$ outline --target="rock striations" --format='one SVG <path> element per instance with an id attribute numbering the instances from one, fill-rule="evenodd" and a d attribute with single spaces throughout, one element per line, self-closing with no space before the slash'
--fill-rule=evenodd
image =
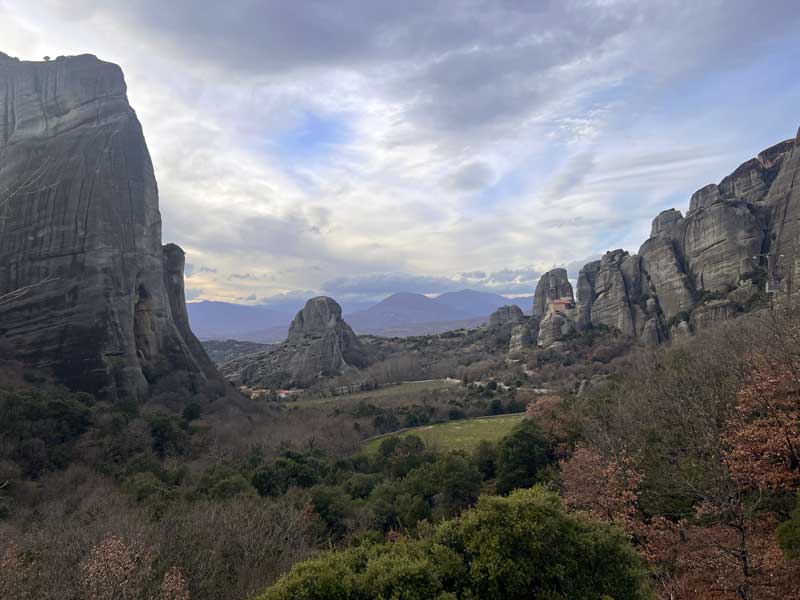
<path id="1" fill-rule="evenodd" d="M 58 378 L 72 388 L 90 391 L 111 398 L 145 398 L 162 375 L 179 376 L 185 386 L 196 390 L 218 374 L 189 328 L 183 296 L 183 253 L 176 245 L 161 246 L 161 221 L 155 177 L 140 123 L 128 102 L 124 77 L 119 67 L 86 55 L 45 62 L 23 62 L 0 55 L 0 337 L 10 343 L 24 363 L 51 369 Z"/>
<path id="2" fill-rule="evenodd" d="M 532 313 L 534 317 L 539 318 L 543 317 L 547 312 L 548 304 L 553 300 L 565 297 L 573 298 L 573 290 L 566 270 L 562 268 L 557 268 L 543 274 L 537 283 L 534 294 Z"/>
<path id="3" fill-rule="evenodd" d="M 367 355 L 358 338 L 350 327 L 342 318 L 342 309 L 336 301 L 327 297 L 317 297 L 308 301 L 292 322 L 286 342 L 271 350 L 232 361 L 222 367 L 225 375 L 243 385 L 272 389 L 282 387 L 306 387 L 325 377 L 336 376 L 354 367 L 359 368 L 367 365 Z"/>
<path id="4" fill-rule="evenodd" d="M 754 255 L 770 253 L 782 255 L 779 287 L 781 296 L 790 297 L 800 283 L 800 138 L 799 131 L 797 137 L 777 144 L 742 165 L 718 184 L 707 185 L 692 195 L 686 216 L 674 209 L 664 211 L 654 219 L 650 237 L 635 256 L 621 250 L 610 251 L 600 260 L 587 264 L 579 273 L 574 326 L 578 331 L 600 326 L 608 327 L 648 344 L 656 344 L 673 335 L 682 335 L 715 322 L 736 317 L 750 306 L 761 292 L 764 274 L 753 260 Z M 543 316 L 539 338 L 540 345 L 547 345 L 571 331 L 573 317 L 562 310 L 548 310 L 563 277 L 551 271 L 543 276 L 535 294 L 534 311 Z M 558 290 L 566 296 L 567 285 Z"/>

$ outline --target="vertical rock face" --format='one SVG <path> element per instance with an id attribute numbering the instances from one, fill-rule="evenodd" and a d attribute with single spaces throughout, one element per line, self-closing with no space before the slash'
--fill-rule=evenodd
<path id="1" fill-rule="evenodd" d="M 574 322 L 566 315 L 558 311 L 550 310 L 542 319 L 539 328 L 537 340 L 538 346 L 545 348 L 550 346 L 564 337 L 575 331 Z"/>
<path id="2" fill-rule="evenodd" d="M 0 335 L 11 342 L 25 363 L 50 368 L 66 385 L 111 397 L 145 398 L 152 384 L 165 374 L 184 374 L 188 387 L 202 387 L 215 370 L 189 329 L 183 305 L 182 253 L 175 245 L 162 250 L 158 191 L 141 127 L 128 101 L 121 69 L 87 55 L 41 63 L 26 62 L 0 57 Z"/>
<path id="3" fill-rule="evenodd" d="M 651 237 L 640 249 L 644 265 L 665 315 L 670 318 L 693 309 L 701 291 L 727 295 L 738 287 L 743 277 L 753 271 L 752 257 L 763 252 L 776 251 L 782 223 L 796 220 L 800 206 L 791 206 L 792 198 L 798 194 L 794 189 L 795 145 L 794 140 L 787 140 L 768 149 L 743 164 L 718 184 L 711 184 L 695 192 L 690 201 L 690 208 L 685 218 L 664 217 L 677 211 L 667 211 L 655 219 Z"/>
<path id="4" fill-rule="evenodd" d="M 547 272 L 540 278 L 535 289 L 533 304 L 533 316 L 539 318 L 544 316 L 547 311 L 547 306 L 550 301 L 566 297 L 573 298 L 573 290 L 567 274 L 566 270 L 562 268 L 558 268 Z"/>
<path id="5" fill-rule="evenodd" d="M 691 315 L 690 324 L 696 330 L 704 329 L 717 323 L 735 318 L 739 312 L 737 303 L 730 300 L 724 299 L 709 302 L 698 307 Z"/>
<path id="6" fill-rule="evenodd" d="M 692 328 L 703 328 L 715 322 L 736 317 L 758 288 L 753 282 L 753 255 L 765 253 L 783 254 L 781 292 L 790 295 L 800 280 L 800 130 L 796 138 L 779 143 L 743 164 L 718 184 L 707 185 L 692 195 L 687 216 L 674 209 L 664 211 L 654 219 L 650 237 L 633 257 L 620 250 L 607 253 L 602 260 L 587 264 L 581 271 L 578 281 L 577 325 L 580 330 L 604 324 L 648 344 L 658 343 L 671 335 L 688 335 Z M 555 333 L 555 325 L 547 325 Z"/>
<path id="7" fill-rule="evenodd" d="M 317 297 L 308 301 L 305 306 L 295 317 L 290 327 L 287 345 L 293 350 L 289 354 L 287 370 L 298 384 L 308 384 L 319 377 L 338 374 L 349 367 L 366 367 L 366 354 L 359 340 L 348 324 L 343 320 L 341 306 L 329 297 Z"/>
<path id="8" fill-rule="evenodd" d="M 602 261 L 597 260 L 587 264 L 580 270 L 577 285 L 577 311 L 578 315 L 577 326 L 579 330 L 584 330 L 590 328 L 592 324 L 591 315 L 591 309 L 593 304 L 596 299 L 596 284 L 598 272 Z"/>
<path id="9" fill-rule="evenodd" d="M 651 228 L 651 237 L 655 237 L 670 232 L 674 226 L 678 224 L 683 218 L 683 216 L 680 211 L 673 209 L 669 209 L 664 211 L 663 211 L 653 220 Z"/>
<path id="10" fill-rule="evenodd" d="M 617 329 L 624 334 L 632 337 L 637 334 L 637 321 L 634 307 L 641 294 L 641 275 L 638 256 L 630 256 L 627 252 L 619 250 L 606 253 L 602 258 L 595 286 L 596 298 L 591 310 L 593 324 L 600 324 Z"/>
<path id="11" fill-rule="evenodd" d="M 221 368 L 228 378 L 242 384 L 257 388 L 306 387 L 317 382 L 322 378 L 338 375 L 353 367 L 363 367 L 367 365 L 367 355 L 361 343 L 351 328 L 342 318 L 342 309 L 336 301 L 327 297 L 317 297 L 308 301 L 302 310 L 297 313 L 290 327 L 288 338 L 285 342 L 267 351 L 228 362 Z"/>
<path id="12" fill-rule="evenodd" d="M 800 286 L 800 131 L 799 129 L 794 143 L 785 142 L 761 153 L 759 157 L 765 164 L 770 166 L 770 172 L 777 170 L 764 203 L 768 225 L 767 244 L 768 251 L 785 255 L 782 260 L 784 275 L 784 292 L 788 294 L 797 294 Z"/>
<path id="13" fill-rule="evenodd" d="M 760 253 L 764 234 L 758 219 L 746 202 L 740 200 L 716 204 L 704 209 L 700 209 L 688 215 L 676 232 L 679 237 L 687 271 L 695 289 L 726 293 L 736 287 L 742 275 L 752 270 L 752 255 Z"/>
<path id="14" fill-rule="evenodd" d="M 669 236 L 658 235 L 647 240 L 639 250 L 642 261 L 642 268 L 649 282 L 649 287 L 657 297 L 661 309 L 666 319 L 669 320 L 681 313 L 690 311 L 695 305 L 695 296 L 692 281 L 685 272 L 674 242 Z"/>

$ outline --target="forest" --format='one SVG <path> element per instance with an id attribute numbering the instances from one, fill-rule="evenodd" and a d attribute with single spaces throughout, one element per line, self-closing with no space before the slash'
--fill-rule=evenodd
<path id="1" fill-rule="evenodd" d="M 427 446 L 415 435 L 385 437 L 374 451 L 360 450 L 360 441 L 393 414 L 388 430 L 418 423 L 414 414 L 437 420 L 521 409 L 513 388 L 480 390 L 466 386 L 388 393 L 389 407 L 360 400 L 331 407 L 329 397 L 288 407 L 272 401 L 234 411 L 230 401 L 188 400 L 179 412 L 101 402 L 86 393 L 71 393 L 4 360 L 0 400 L 0 511 L 0 589 L 4 598 L 326 598 L 498 598 L 535 597 L 636 598 L 787 598 L 800 593 L 800 508 L 796 500 L 800 478 L 800 328 L 794 308 L 757 312 L 662 348 L 634 351 L 616 360 L 612 375 L 584 392 L 567 391 L 529 403 L 526 418 L 504 438 L 455 452 Z"/>

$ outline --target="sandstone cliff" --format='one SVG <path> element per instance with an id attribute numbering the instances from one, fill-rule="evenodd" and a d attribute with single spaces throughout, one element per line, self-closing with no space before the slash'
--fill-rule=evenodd
<path id="1" fill-rule="evenodd" d="M 683 335 L 721 320 L 733 318 L 751 307 L 763 292 L 764 271 L 753 261 L 753 256 L 768 253 L 782 254 L 778 297 L 790 298 L 800 280 L 800 130 L 797 137 L 777 144 L 744 163 L 718 184 L 709 184 L 692 195 L 686 215 L 674 209 L 662 212 L 653 221 L 650 238 L 642 245 L 637 256 L 618 249 L 608 253 L 600 260 L 587 264 L 580 272 L 577 284 L 576 326 L 580 331 L 604 325 L 647 344 L 659 343 L 672 335 Z M 569 328 L 562 315 L 543 319 L 539 343 L 546 345 L 556 339 L 559 331 L 568 332 Z M 554 288 L 551 272 L 537 285 L 535 311 L 547 306 L 547 291 Z"/>
<path id="2" fill-rule="evenodd" d="M 16 348 L 19 358 L 28 364 L 49 369 L 68 386 L 112 397 L 146 398 L 153 384 L 166 374 L 180 378 L 186 387 L 197 390 L 218 373 L 189 329 L 183 298 L 183 254 L 177 246 L 162 247 L 158 193 L 152 165 L 138 118 L 128 102 L 121 68 L 86 55 L 38 63 L 0 57 L 0 335 Z"/>
<path id="3" fill-rule="evenodd" d="M 342 309 L 336 301 L 327 297 L 317 297 L 308 301 L 292 322 L 286 342 L 268 351 L 234 360 L 221 367 L 226 376 L 239 383 L 253 387 L 271 388 L 295 386 L 305 387 L 323 378 L 338 375 L 351 368 L 365 367 L 367 363 L 366 353 L 358 338 L 350 327 L 342 318 Z"/>
<path id="4" fill-rule="evenodd" d="M 573 290 L 566 270 L 562 268 L 557 268 L 544 273 L 537 283 L 534 294 L 533 306 L 532 313 L 534 317 L 540 318 L 546 314 L 548 305 L 550 301 L 565 297 L 573 298 Z"/>

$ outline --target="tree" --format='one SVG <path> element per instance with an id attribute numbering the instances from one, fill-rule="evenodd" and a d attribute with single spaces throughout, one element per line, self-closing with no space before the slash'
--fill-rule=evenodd
<path id="1" fill-rule="evenodd" d="M 478 498 L 482 481 L 481 473 L 465 457 L 455 454 L 449 454 L 431 463 L 425 464 L 411 471 L 401 479 L 386 481 L 377 486 L 370 498 L 373 508 L 377 526 L 385 530 L 414 528 L 419 521 L 425 519 L 436 521 L 452 517 L 463 509 L 472 505 Z"/>
<path id="2" fill-rule="evenodd" d="M 624 456 L 621 460 L 612 459 L 607 460 L 596 450 L 583 446 L 578 446 L 569 460 L 562 461 L 561 466 L 562 485 L 565 503 L 568 507 L 585 512 L 595 517 L 618 525 L 629 531 L 637 516 L 637 506 L 638 494 L 636 489 L 642 477 Z"/>
<path id="3" fill-rule="evenodd" d="M 745 489 L 767 489 L 790 490 L 800 485 L 800 380 L 797 375 L 799 365 L 790 364 L 789 356 L 759 351 L 752 353 L 749 359 L 750 371 L 747 380 L 738 393 L 736 408 L 728 422 L 724 437 L 728 449 L 725 459 L 733 477 Z"/>
<path id="4" fill-rule="evenodd" d="M 566 514 L 556 495 L 541 488 L 516 491 L 507 497 L 483 497 L 475 508 L 438 526 L 428 538 L 410 540 L 402 538 L 396 542 L 362 546 L 327 553 L 297 565 L 261 596 L 258 600 L 321 600 L 341 598 L 356 600 L 379 598 L 454 600 L 458 598 L 480 598 L 484 600 L 519 600 L 531 598 L 576 598 L 598 600 L 611 597 L 617 600 L 641 600 L 652 597 L 641 561 L 620 531 L 582 517 Z"/>
<path id="5" fill-rule="evenodd" d="M 552 462 L 553 458 L 551 445 L 535 421 L 527 419 L 521 423 L 507 436 L 502 440 L 498 448 L 496 469 L 497 473 L 496 489 L 498 493 L 505 494 L 515 489 L 530 487 L 542 480 L 542 469 Z"/>

